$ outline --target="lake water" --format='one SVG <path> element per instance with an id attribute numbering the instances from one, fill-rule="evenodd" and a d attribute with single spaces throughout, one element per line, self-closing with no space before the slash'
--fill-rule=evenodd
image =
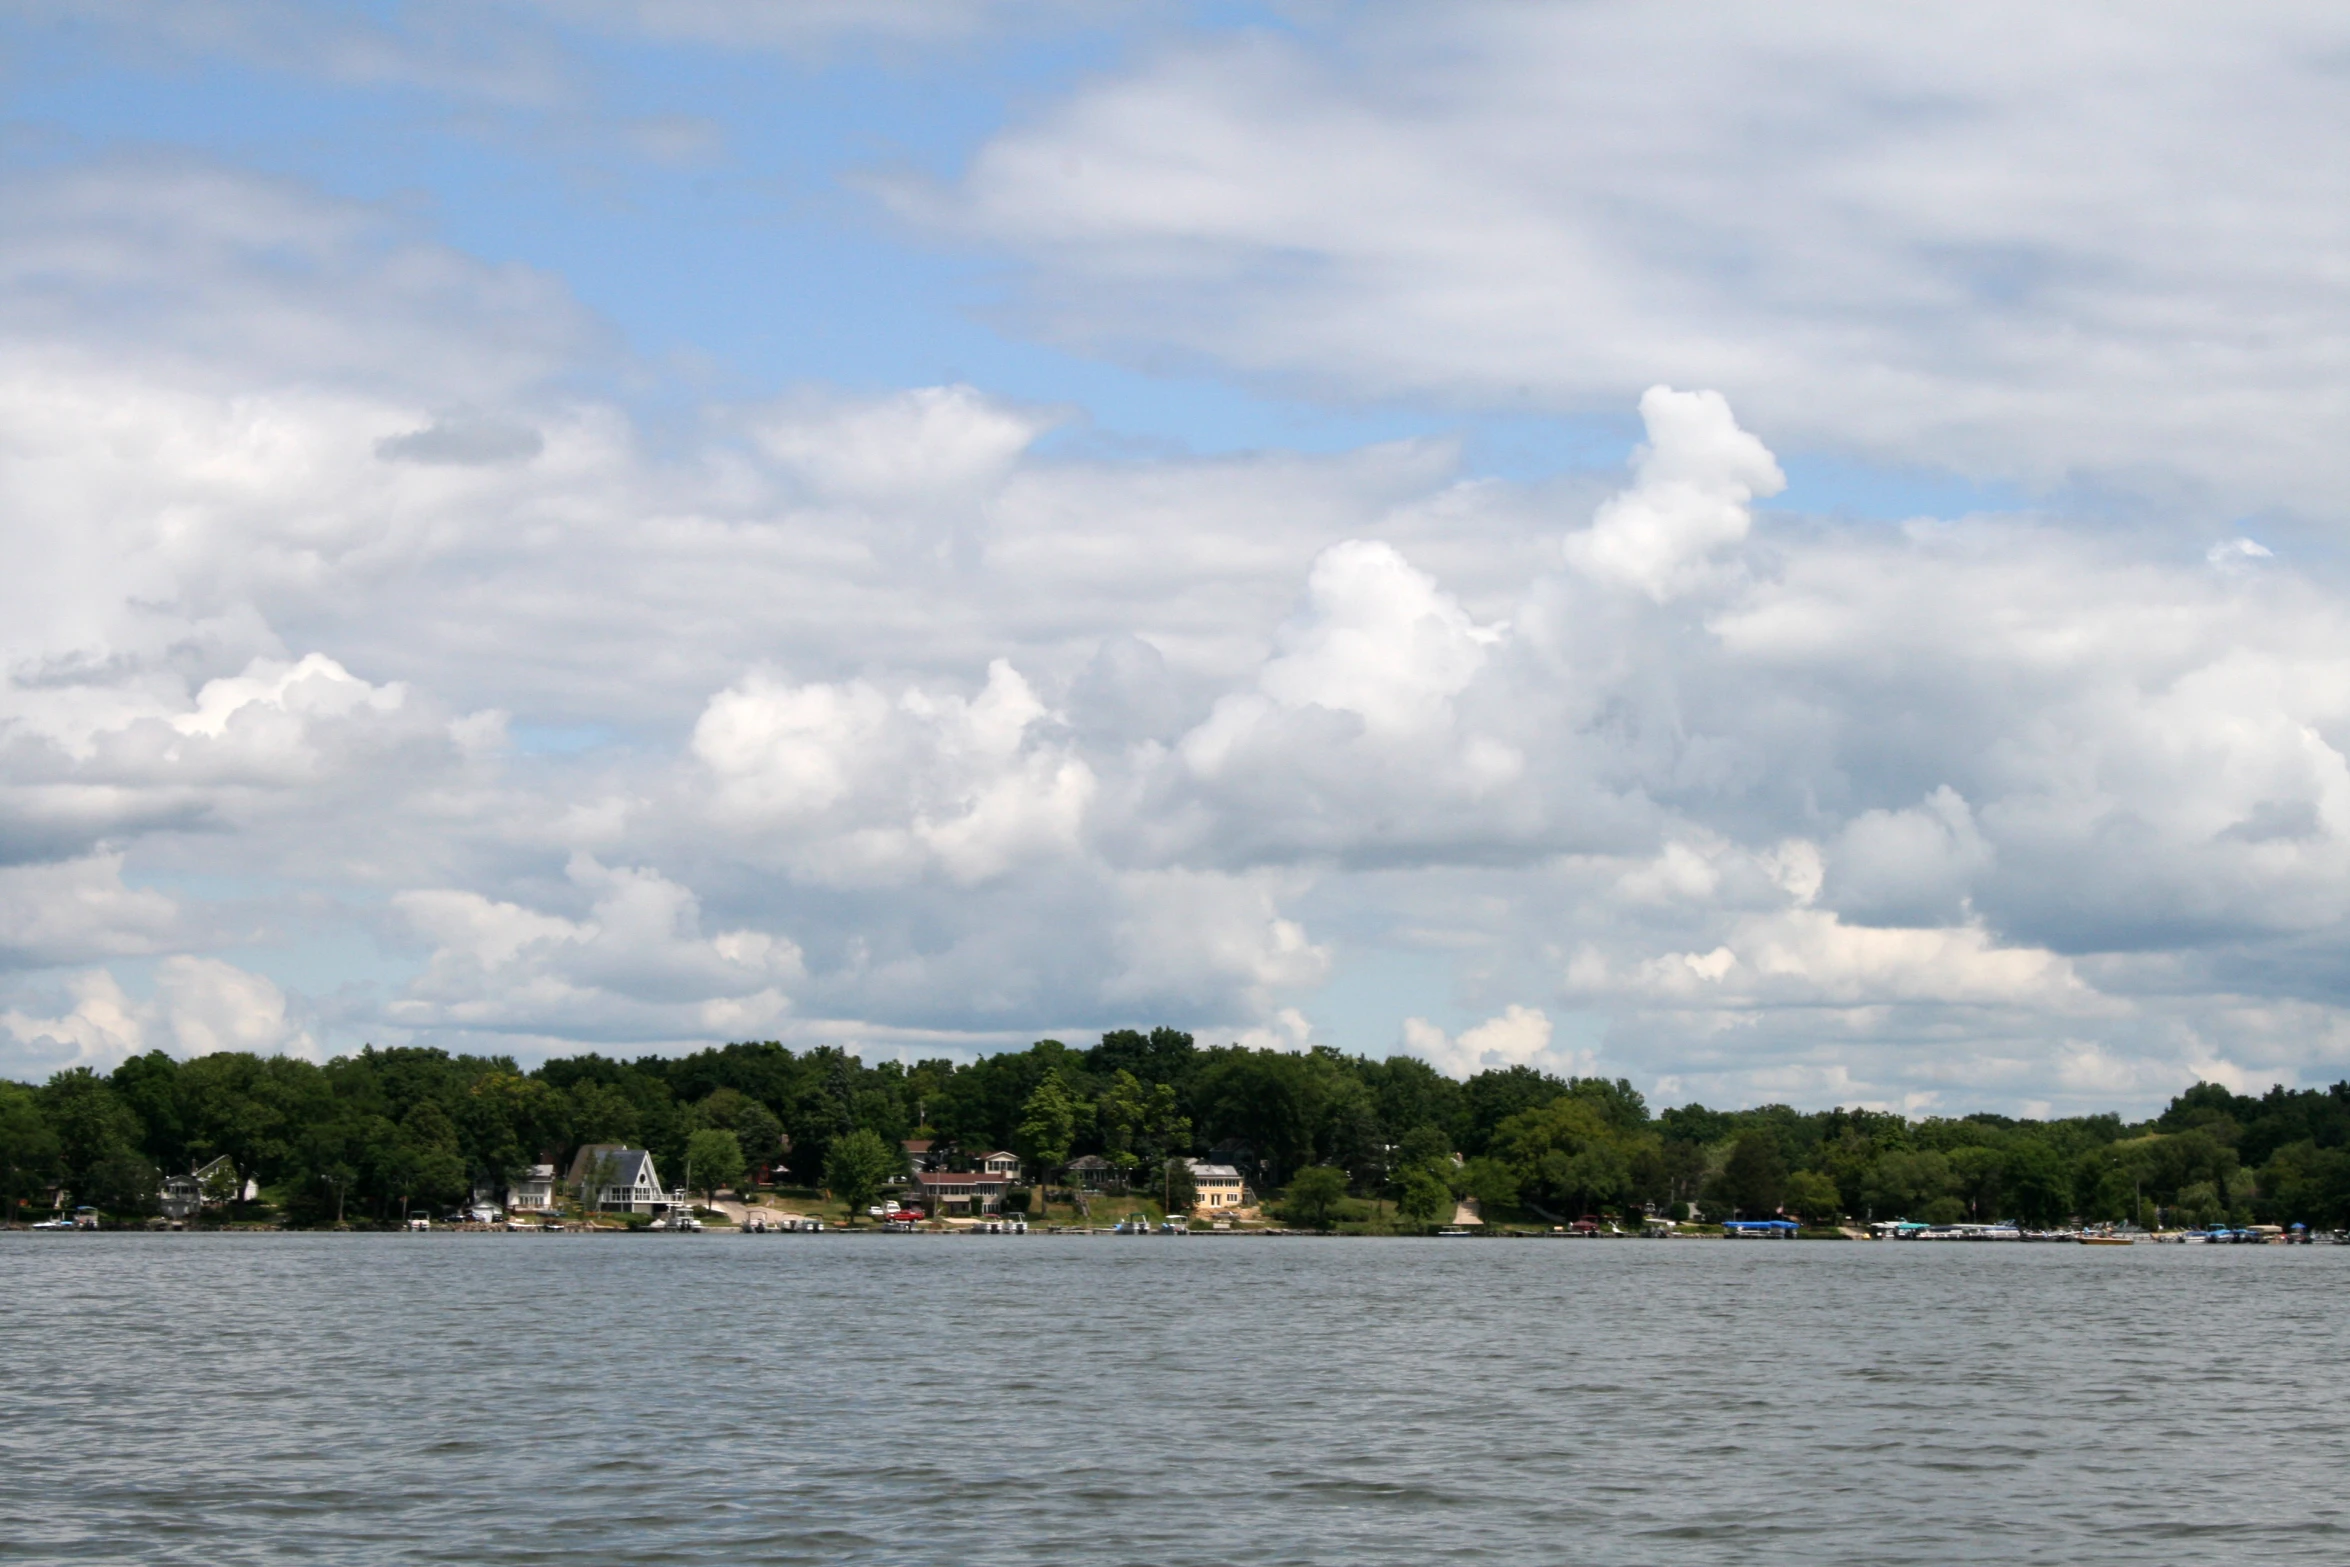
<path id="1" fill-rule="evenodd" d="M 132 1563 L 1075 1563 L 2234 1563 L 2350 1560 L 2350 1362 L 2343 1318 L 2350 1249 L 906 1236 L 276 1236 L 0 1235 L 0 1560 Z"/>

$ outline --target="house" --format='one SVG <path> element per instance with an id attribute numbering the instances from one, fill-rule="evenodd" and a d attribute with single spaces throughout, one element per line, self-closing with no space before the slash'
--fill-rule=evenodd
<path id="1" fill-rule="evenodd" d="M 901 1144 L 908 1168 L 915 1173 L 939 1169 L 943 1162 L 944 1151 L 936 1141 L 928 1139 L 906 1139 Z"/>
<path id="2" fill-rule="evenodd" d="M 1009 1181 L 1017 1182 L 1021 1177 L 1022 1161 L 1012 1153 L 1000 1150 L 984 1155 L 978 1162 L 979 1171 L 987 1174 L 1004 1176 Z"/>
<path id="3" fill-rule="evenodd" d="M 176 1175 L 165 1178 L 160 1196 L 161 1211 L 165 1218 L 174 1221 L 184 1221 L 196 1216 L 202 1205 L 201 1189 L 195 1175 Z"/>
<path id="4" fill-rule="evenodd" d="M 1196 1208 L 1220 1212 L 1244 1206 L 1244 1183 L 1239 1171 L 1232 1165 L 1209 1163 L 1187 1158 L 1185 1162 L 1189 1168 L 1197 1195 Z"/>
<path id="5" fill-rule="evenodd" d="M 551 1211 L 555 1206 L 555 1170 L 551 1163 L 533 1164 L 521 1177 L 509 1184 L 507 1198 L 509 1208 L 537 1211 Z"/>
<path id="6" fill-rule="evenodd" d="M 549 1212 L 556 1208 L 555 1170 L 553 1164 L 533 1164 L 523 1173 L 507 1183 L 503 1189 L 503 1204 L 499 1202 L 500 1190 L 494 1182 L 477 1183 L 473 1190 L 473 1206 L 477 1209 L 504 1207 L 509 1210 Z"/>
<path id="7" fill-rule="evenodd" d="M 251 1202 L 257 1194 L 257 1186 L 251 1180 L 241 1180 L 232 1161 L 227 1156 L 219 1156 L 186 1175 L 165 1177 L 159 1199 L 161 1212 L 168 1220 L 183 1221 L 194 1217 L 206 1206 L 216 1206 L 241 1200 Z"/>
<path id="8" fill-rule="evenodd" d="M 594 1144 L 581 1147 L 571 1165 L 566 1183 L 576 1191 L 581 1191 L 584 1205 L 595 1209 L 647 1214 L 668 1208 L 671 1196 L 660 1187 L 650 1152 L 618 1144 Z M 591 1180 L 597 1180 L 592 1193 L 584 1189 Z"/>
<path id="9" fill-rule="evenodd" d="M 951 1213 L 976 1214 L 998 1212 L 1005 1191 L 1011 1183 L 1007 1176 L 982 1170 L 961 1172 L 935 1171 L 919 1172 L 915 1178 L 921 1189 L 926 1211 L 935 1216 Z"/>
<path id="10" fill-rule="evenodd" d="M 1107 1190 L 1118 1184 L 1118 1173 L 1116 1167 L 1099 1155 L 1089 1154 L 1069 1162 L 1064 1168 L 1064 1179 L 1067 1185 L 1080 1191 L 1097 1192 Z"/>

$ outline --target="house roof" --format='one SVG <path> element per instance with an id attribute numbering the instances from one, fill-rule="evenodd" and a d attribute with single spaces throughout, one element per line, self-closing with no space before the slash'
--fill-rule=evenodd
<path id="1" fill-rule="evenodd" d="M 583 1146 L 575 1156 L 568 1179 L 575 1183 L 585 1178 L 593 1161 L 611 1159 L 611 1169 L 607 1186 L 659 1186 L 650 1155 L 646 1150 L 631 1148 L 623 1144 L 593 1144 Z"/>
<path id="2" fill-rule="evenodd" d="M 1073 1170 L 1105 1169 L 1110 1167 L 1109 1161 L 1098 1155 L 1087 1154 L 1069 1162 L 1067 1168 Z"/>
<path id="3" fill-rule="evenodd" d="M 1015 1163 L 1019 1162 L 1018 1155 L 1006 1150 L 996 1150 L 981 1156 L 981 1163 L 998 1160 L 1009 1160 Z"/>
<path id="4" fill-rule="evenodd" d="M 951 1184 L 988 1184 L 1009 1185 L 1009 1178 L 1001 1174 L 982 1171 L 966 1171 L 962 1172 L 917 1172 L 916 1180 L 926 1185 Z"/>
<path id="5" fill-rule="evenodd" d="M 907 1139 L 902 1142 L 902 1147 L 910 1153 L 916 1153 L 927 1152 L 935 1146 L 934 1140 L 926 1139 Z"/>
<path id="6" fill-rule="evenodd" d="M 1234 1166 L 1204 1163 L 1193 1161 L 1190 1167 L 1194 1180 L 1212 1180 L 1237 1182 L 1241 1180 L 1241 1174 Z"/>

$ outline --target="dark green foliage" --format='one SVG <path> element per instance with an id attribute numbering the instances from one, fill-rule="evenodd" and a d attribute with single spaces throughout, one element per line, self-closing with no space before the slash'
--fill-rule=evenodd
<path id="1" fill-rule="evenodd" d="M 1135 1030 L 1115 1030 L 1102 1034 L 1099 1045 L 1083 1053 L 1084 1070 L 1105 1079 L 1124 1069 L 1143 1082 L 1184 1085 L 1198 1056 L 1192 1034 L 1160 1026 L 1147 1035 Z"/>
<path id="2" fill-rule="evenodd" d="M 1285 1193 L 1280 1213 L 1287 1222 L 1326 1231 L 1335 1224 L 1341 1200 L 1346 1196 L 1347 1182 L 1345 1172 L 1329 1166 L 1313 1166 L 1299 1171 Z"/>
<path id="3" fill-rule="evenodd" d="M 226 1052 L 182 1062 L 150 1051 L 104 1075 L 70 1069 L 39 1088 L 0 1083 L 0 1197 L 41 1202 L 58 1190 L 127 1217 L 152 1210 L 161 1177 L 224 1155 L 295 1223 L 392 1220 L 408 1207 L 441 1208 L 542 1161 L 562 1168 L 588 1142 L 649 1147 L 667 1180 L 682 1180 L 690 1147 L 701 1186 L 716 1132 L 731 1138 L 744 1166 L 718 1185 L 771 1165 L 801 1182 L 832 1184 L 833 1156 L 850 1145 L 885 1179 L 902 1165 L 899 1141 L 920 1132 L 957 1161 L 1008 1146 L 1044 1174 L 1069 1157 L 1098 1153 L 1127 1169 L 1137 1190 L 1162 1194 L 1166 1161 L 1186 1155 L 1236 1164 L 1260 1192 L 1335 1173 L 1340 1191 L 1394 1199 L 1406 1224 L 1439 1223 L 1457 1194 L 1477 1196 L 1489 1218 L 1551 1220 L 1699 1203 L 1708 1211 L 1876 1219 L 1949 1215 L 2051 1226 L 2077 1219 L 2220 1217 L 2350 1227 L 2350 1084 L 2249 1096 L 2199 1083 L 2142 1126 L 2105 1114 L 2043 1123 L 1987 1114 L 1917 1120 L 1870 1110 L 1649 1108 L 1625 1080 L 1553 1077 L 1522 1066 L 1453 1082 L 1416 1058 L 1361 1059 L 1324 1047 L 1300 1053 L 1198 1045 L 1180 1030 L 1114 1030 L 1089 1050 L 1049 1040 L 973 1062 L 865 1063 L 839 1049 L 744 1041 L 674 1059 L 571 1056 L 523 1073 L 511 1059 L 370 1047 L 323 1064 Z"/>
<path id="4" fill-rule="evenodd" d="M 1188 1163 L 1181 1158 L 1170 1158 L 1163 1163 L 1161 1178 L 1161 1193 L 1164 1212 L 1171 1217 L 1189 1213 L 1198 1203 L 1198 1190 Z"/>
<path id="5" fill-rule="evenodd" d="M 689 1134 L 685 1166 L 680 1176 L 690 1188 L 702 1192 L 706 1201 L 713 1199 L 720 1188 L 735 1188 L 741 1180 L 748 1164 L 736 1135 L 725 1127 L 706 1127 Z"/>
<path id="6" fill-rule="evenodd" d="M 47 1181 L 55 1177 L 60 1169 L 61 1144 L 54 1130 L 43 1114 L 34 1091 L 19 1084 L 0 1081 L 0 1222 L 13 1221 L 21 1202 L 43 1190 Z"/>
<path id="7" fill-rule="evenodd" d="M 1472 1154 L 1483 1153 L 1496 1129 L 1509 1118 L 1543 1106 L 1569 1091 L 1567 1082 L 1523 1065 L 1478 1073 L 1467 1080 L 1462 1089 L 1463 1114 L 1456 1136 L 1462 1151 Z"/>
<path id="8" fill-rule="evenodd" d="M 141 1214 L 152 1210 L 158 1201 L 161 1176 L 142 1150 L 144 1126 L 106 1081 L 82 1066 L 55 1075 L 37 1098 L 40 1114 L 57 1141 L 59 1174 L 77 1202 L 118 1214 Z"/>
<path id="9" fill-rule="evenodd" d="M 1739 1135 L 1732 1147 L 1719 1179 L 1719 1196 L 1743 1217 L 1758 1218 L 1774 1215 L 1779 1208 L 1786 1171 L 1776 1138 L 1762 1127 L 1751 1127 Z"/>
<path id="10" fill-rule="evenodd" d="M 847 1204 L 852 1223 L 878 1195 L 884 1182 L 902 1165 L 896 1151 L 869 1128 L 858 1128 L 837 1139 L 828 1152 L 823 1166 L 824 1182 L 835 1198 Z"/>

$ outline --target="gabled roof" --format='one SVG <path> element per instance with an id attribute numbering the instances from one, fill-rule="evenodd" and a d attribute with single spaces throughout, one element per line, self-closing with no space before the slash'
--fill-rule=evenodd
<path id="1" fill-rule="evenodd" d="M 600 1160 L 610 1159 L 610 1172 L 606 1185 L 615 1187 L 658 1186 L 650 1153 L 621 1144 L 594 1144 L 583 1146 L 575 1156 L 567 1179 L 575 1184 L 586 1177 L 592 1164 Z"/>
<path id="2" fill-rule="evenodd" d="M 621 1186 L 658 1186 L 650 1153 L 645 1150 L 629 1150 L 617 1156 L 614 1178 L 611 1184 Z"/>
<path id="3" fill-rule="evenodd" d="M 1204 1179 L 1237 1182 L 1241 1180 L 1240 1172 L 1232 1165 L 1212 1164 L 1193 1161 L 1189 1168 L 1195 1180 Z"/>
<path id="4" fill-rule="evenodd" d="M 1098 1155 L 1087 1154 L 1069 1162 L 1066 1168 L 1074 1170 L 1110 1169 L 1109 1161 Z"/>

